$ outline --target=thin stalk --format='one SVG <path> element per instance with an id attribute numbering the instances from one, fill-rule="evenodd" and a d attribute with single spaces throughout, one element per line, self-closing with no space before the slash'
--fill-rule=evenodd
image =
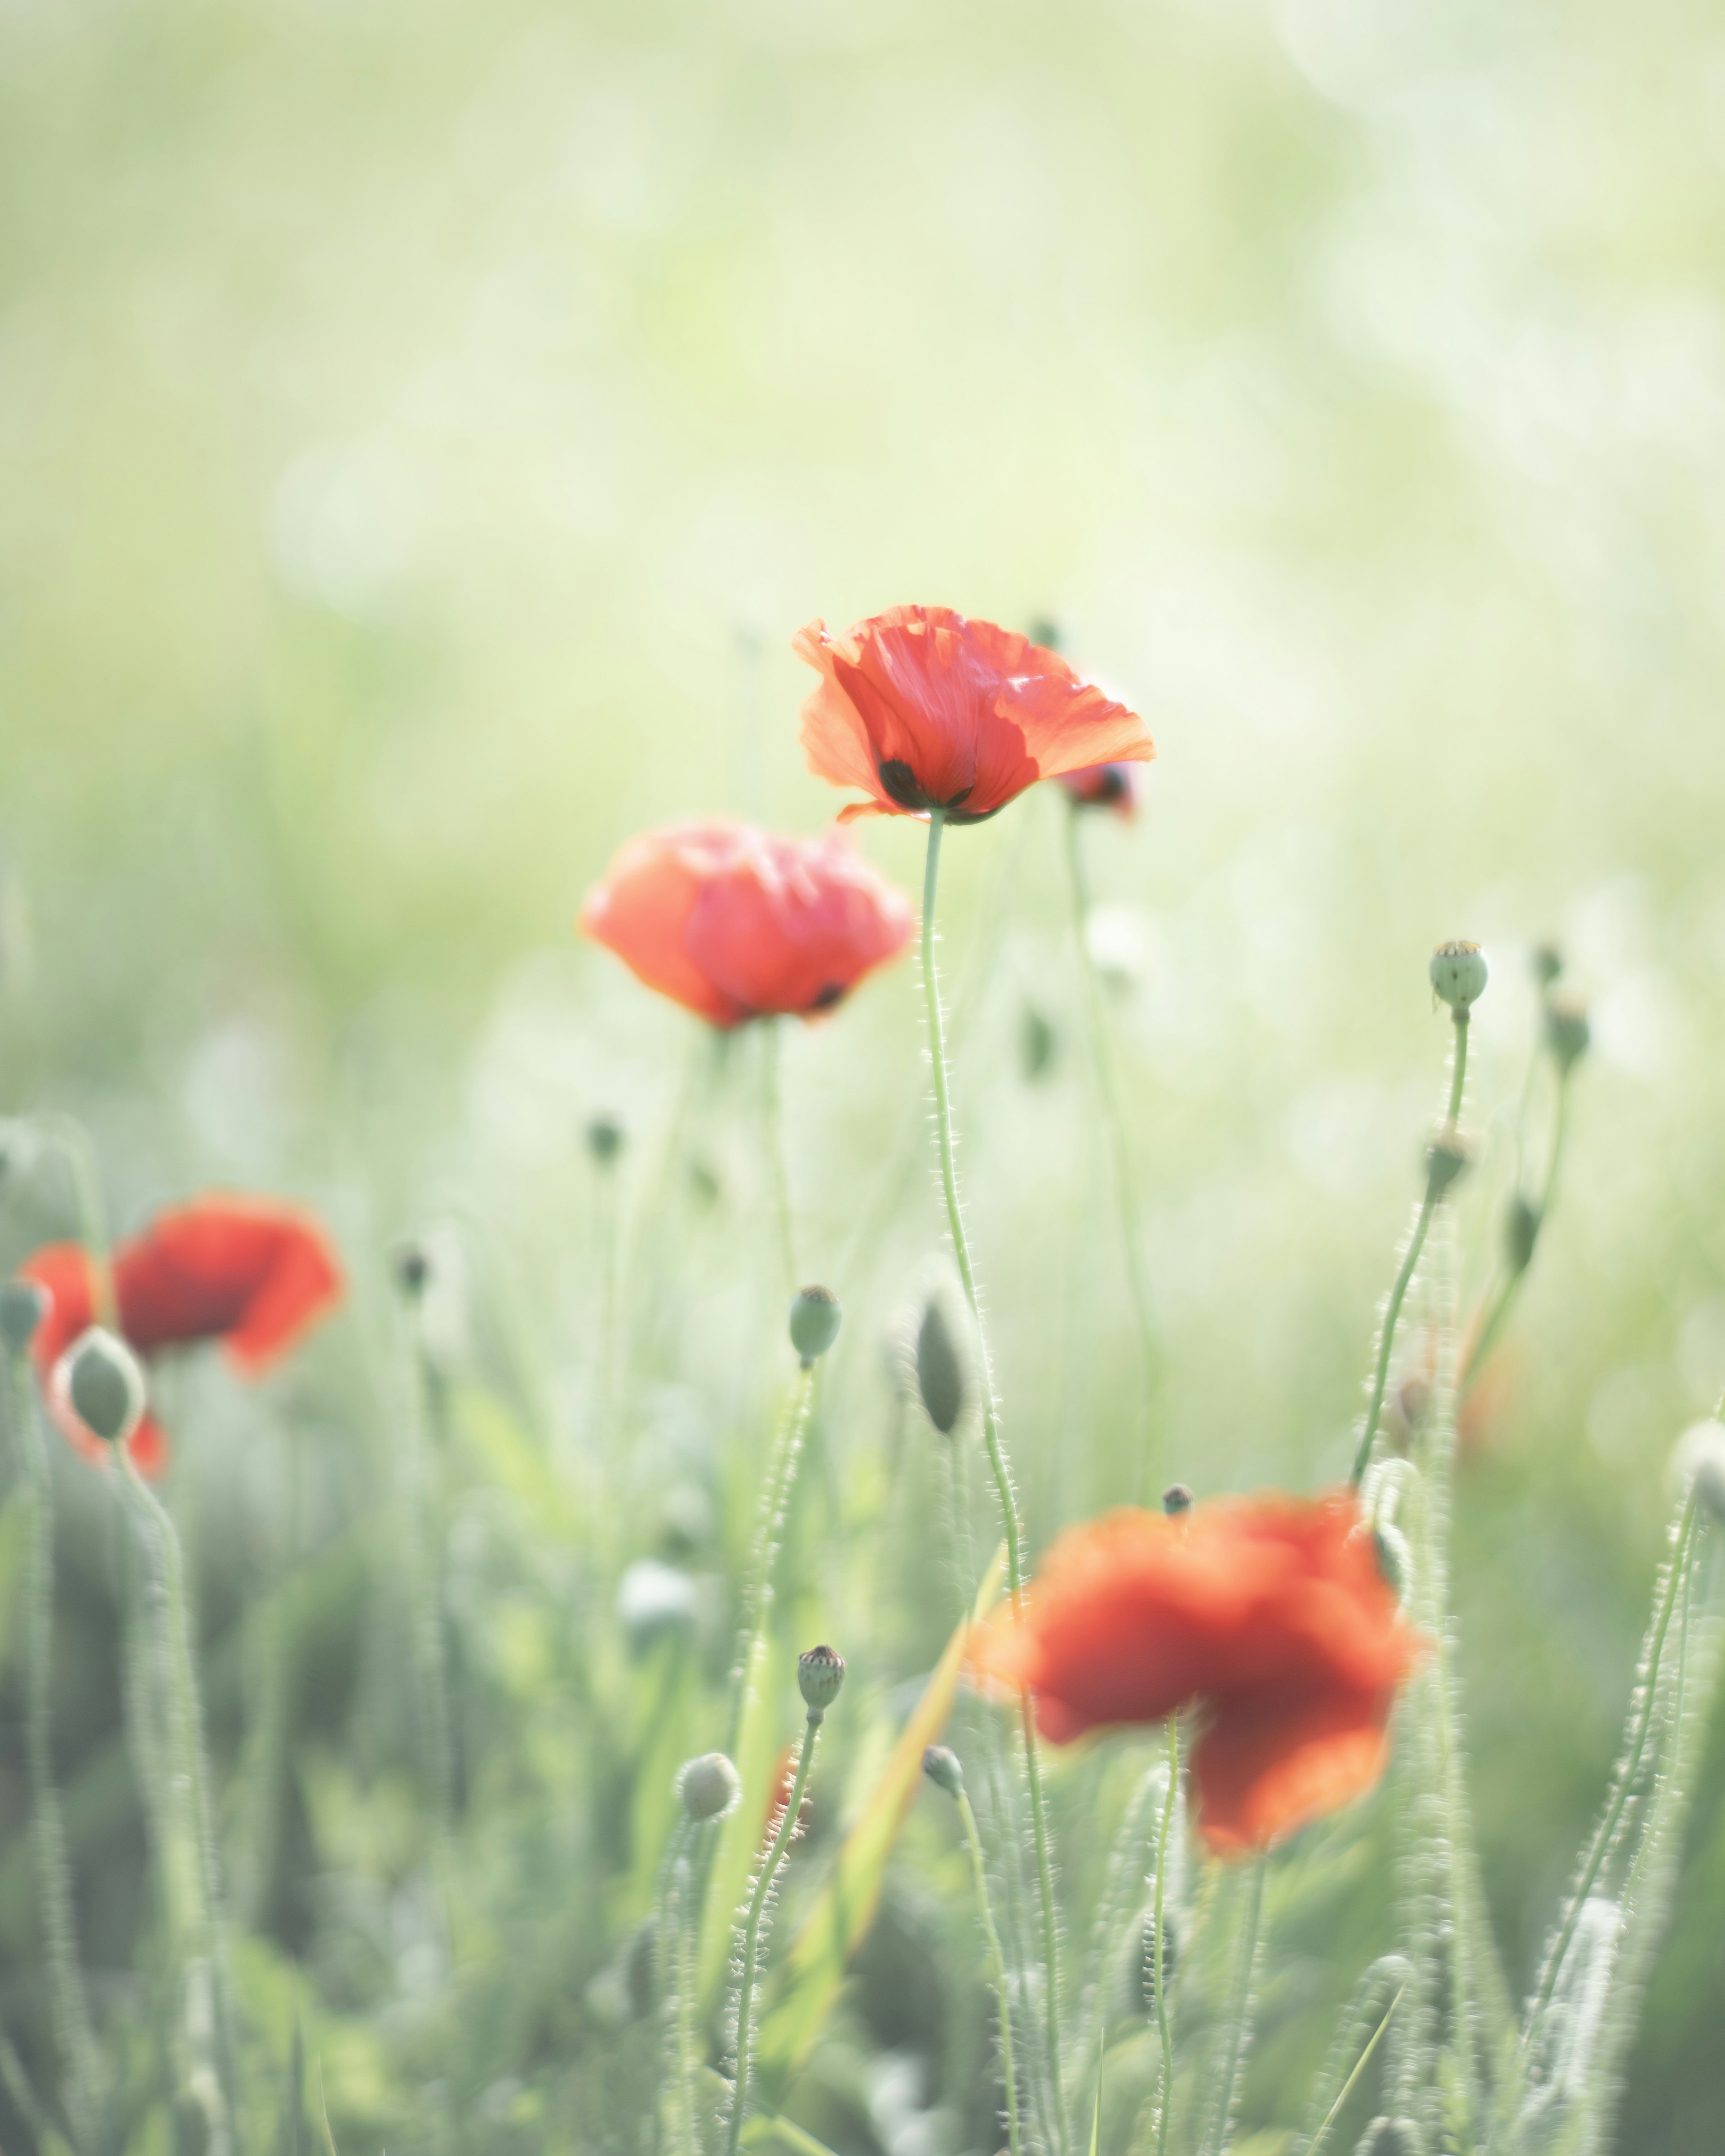
<path id="1" fill-rule="evenodd" d="M 762 1037 L 763 1145 L 773 1197 L 781 1265 L 787 1296 L 794 1296 L 798 1286 L 793 1214 L 784 1149 L 782 1101 L 782 1019 L 770 1015 L 761 1022 Z"/>
<path id="2" fill-rule="evenodd" d="M 95 1322 L 111 1330 L 118 1330 L 107 1217 L 95 1152 L 88 1132 L 74 1117 L 51 1110 L 35 1117 L 36 1127 L 61 1153 L 71 1181 L 80 1239 L 90 1259 L 94 1278 L 93 1298 Z"/>
<path id="3" fill-rule="evenodd" d="M 1615 1788 L 1595 1833 L 1556 1941 L 1547 1957 L 1526 2020 L 1522 2041 L 1524 2048 L 1540 2015 L 1548 2005 L 1582 1912 L 1615 1838 L 1641 1765 L 1656 1705 L 1660 1660 L 1681 1582 L 1686 1574 L 1698 1514 L 1698 1499 L 1692 1487 L 1680 1520 L 1676 1546 L 1667 1570 L 1648 1656 L 1641 1713 Z"/>
<path id="4" fill-rule="evenodd" d="M 1002 2069 L 1004 2082 L 1010 2156 L 1020 2156 L 1020 2127 L 1013 2044 L 1010 1989 L 1006 1963 L 991 1907 L 983 1852 L 974 1812 L 968 1794 L 960 1784 L 955 1795 L 969 1851 L 978 1914 L 983 1928 L 997 1996 Z"/>
<path id="5" fill-rule="evenodd" d="M 931 811 L 925 871 L 921 943 L 942 1188 L 954 1254 L 972 1319 L 982 1366 L 984 1437 L 1004 1523 L 1009 1589 L 1015 1616 L 1021 1607 L 1024 1584 L 1021 1532 L 1011 1475 L 999 1429 L 993 1368 L 958 1191 L 942 1010 L 934 954 L 936 901 L 945 813 L 938 808 Z M 1027 1693 L 1020 1693 L 1020 1702 L 1044 1933 L 1048 2064 L 1056 2109 L 1058 2143 L 1064 2149 L 1068 2138 L 1060 2064 L 1059 1945 L 1045 1803 L 1036 1738 Z"/>
<path id="6" fill-rule="evenodd" d="M 1441 1190 L 1430 1174 L 1409 1244 L 1389 1297 L 1382 1326 L 1371 1400 L 1350 1478 L 1357 1489 L 1368 1465 L 1379 1422 L 1400 1310 L 1414 1271 Z M 1445 1127 L 1453 1132 L 1459 1116 L 1464 1089 L 1470 1020 L 1466 1006 L 1455 1009 L 1452 1079 Z"/>
<path id="7" fill-rule="evenodd" d="M 799 1367 L 789 1409 L 783 1419 L 769 1460 L 743 1609 L 743 1625 L 732 1672 L 732 1700 L 725 1750 L 734 1759 L 737 1748 L 757 1650 L 764 1640 L 773 1601 L 773 1567 L 811 1415 L 815 1385 L 815 1365 Z"/>
<path id="8" fill-rule="evenodd" d="M 162 1566 L 163 1646 L 168 1685 L 167 1757 L 175 1808 L 184 1815 L 172 1822 L 173 1851 L 164 1851 L 170 1909 L 177 1912 L 176 1939 L 184 1959 L 186 2030 L 192 2091 L 209 2123 L 211 2156 L 227 2156 L 235 2147 L 232 2027 L 218 1915 L 215 1851 L 182 1549 L 172 1519 L 141 1476 L 126 1445 L 113 1447 L 127 1495 L 153 1536 Z"/>
<path id="9" fill-rule="evenodd" d="M 1465 1391 L 1485 1364 L 1519 1296 L 1532 1261 L 1531 1252 L 1528 1265 L 1504 1278 L 1487 1312 L 1475 1333 L 1460 1375 L 1459 1388 Z M 1570 1073 L 1565 1070 L 1558 1076 L 1551 1151 L 1537 1211 L 1539 1233 L 1543 1234 L 1554 1197 L 1567 1132 Z"/>
<path id="10" fill-rule="evenodd" d="M 599 1357 L 599 1455 L 607 1457 L 616 1432 L 620 1373 L 619 1323 L 620 1288 L 621 1197 L 618 1163 L 614 1158 L 596 1164 L 602 1274 Z"/>
<path id="11" fill-rule="evenodd" d="M 691 2069 L 689 2050 L 685 2046 L 687 1937 L 691 1929 L 691 1873 L 685 1853 L 696 1826 L 685 1812 L 680 1816 L 665 1861 L 658 1902 L 657 1938 L 659 2006 L 661 2017 L 670 2021 L 665 2034 L 669 2058 L 673 2156 L 699 2156 L 694 2128 Z"/>
<path id="12" fill-rule="evenodd" d="M 1369 2063 L 1387 2030 L 1402 1997 L 1404 1987 L 1398 1989 L 1322 2123 L 1303 2152 L 1303 2156 L 1315 2156 Z"/>
<path id="13" fill-rule="evenodd" d="M 1246 2044 L 1246 2028 L 1251 2009 L 1252 1985 L 1260 1933 L 1267 1855 L 1260 1854 L 1252 1864 L 1248 1902 L 1242 1926 L 1234 1994 L 1229 2019 L 1229 2035 L 1225 2071 L 1217 2085 L 1219 2107 L 1214 2146 L 1218 2152 L 1224 2148 L 1239 2093 L 1238 2087 Z"/>
<path id="14" fill-rule="evenodd" d="M 26 1590 L 26 1743 L 31 1790 L 31 1842 L 39 1902 L 51 2034 L 64 2081 L 66 2109 L 74 2145 L 85 2156 L 95 2148 L 100 2111 L 99 2059 L 78 1955 L 70 1874 L 59 1791 L 54 1776 L 52 1750 L 52 1653 L 54 1577 L 54 1526 L 52 1471 L 26 1364 L 22 1356 L 8 1353 L 4 1383 L 16 1441 L 23 1457 L 30 1512 L 30 1538 Z"/>
<path id="15" fill-rule="evenodd" d="M 1168 1782 L 1158 1833 L 1156 1879 L 1153 1907 L 1153 1971 L 1163 2081 L 1162 2102 L 1158 2130 L 1157 2156 L 1166 2156 L 1173 2103 L 1174 2063 L 1168 2000 L 1168 1968 L 1165 1953 L 1165 1892 L 1171 1826 L 1177 1803 L 1179 1767 L 1179 1735 L 1177 1713 L 1167 1719 Z"/>
<path id="16" fill-rule="evenodd" d="M 813 1761 L 822 1718 L 819 1710 L 811 1710 L 790 1794 L 769 1850 L 759 1869 L 744 1925 L 737 2041 L 736 2078 L 727 2142 L 728 2156 L 737 2156 L 746 2114 L 752 2038 L 752 2000 L 757 1975 L 761 1922 L 765 1905 L 795 1827 Z"/>
<path id="17" fill-rule="evenodd" d="M 444 1417 L 444 1384 L 424 1340 L 420 1311 L 416 1307 L 408 1312 L 416 1409 L 409 1430 L 412 1587 L 414 1656 L 418 1679 L 425 1768 L 440 1837 L 449 1834 L 454 1812 L 454 1752 L 444 1625 L 441 1563 Z"/>
<path id="18" fill-rule="evenodd" d="M 1142 1265 L 1141 1209 L 1110 1030 L 1097 974 L 1085 931 L 1090 901 L 1081 851 L 1081 810 L 1075 803 L 1065 803 L 1065 845 L 1076 942 L 1085 990 L 1089 1034 L 1110 1157 L 1127 1283 L 1139 1347 L 1142 1390 L 1140 1423 L 1143 1450 L 1139 1481 L 1141 1495 L 1147 1493 L 1152 1480 L 1151 1438 L 1158 1377 L 1158 1357 L 1148 1289 Z"/>

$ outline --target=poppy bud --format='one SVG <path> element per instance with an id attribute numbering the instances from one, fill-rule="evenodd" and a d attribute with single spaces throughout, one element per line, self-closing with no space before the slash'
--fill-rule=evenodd
<path id="1" fill-rule="evenodd" d="M 0 1337 L 12 1350 L 21 1353 L 27 1348 L 47 1310 L 48 1298 L 42 1288 L 26 1281 L 12 1281 L 0 1286 Z"/>
<path id="2" fill-rule="evenodd" d="M 602 1168 L 610 1165 L 620 1153 L 625 1142 L 625 1132 L 619 1122 L 607 1115 L 598 1115 L 590 1120 L 586 1127 L 585 1137 L 588 1151 L 594 1162 Z"/>
<path id="3" fill-rule="evenodd" d="M 1182 1483 L 1173 1483 L 1163 1491 L 1161 1502 L 1164 1513 L 1171 1517 L 1179 1517 L 1190 1510 L 1194 1502 L 1193 1494 L 1189 1486 Z"/>
<path id="4" fill-rule="evenodd" d="M 1553 998 L 1548 1002 L 1545 1010 L 1545 1034 L 1547 1044 L 1561 1072 L 1567 1075 L 1589 1048 L 1590 1028 L 1585 1008 L 1571 998 Z"/>
<path id="5" fill-rule="evenodd" d="M 1505 1224 L 1505 1256 L 1512 1275 L 1519 1276 L 1529 1265 L 1542 1224 L 1540 1212 L 1527 1200 L 1518 1194 L 1512 1201 Z"/>
<path id="6" fill-rule="evenodd" d="M 1357 2146 L 1356 2156 L 1419 2156 L 1418 2126 L 1411 2120 L 1379 2116 L 1368 2125 Z"/>
<path id="7" fill-rule="evenodd" d="M 417 1301 L 429 1283 L 431 1269 L 429 1255 L 420 1245 L 409 1242 L 401 1245 L 395 1253 L 393 1265 L 396 1285 L 403 1296 L 411 1301 Z"/>
<path id="8" fill-rule="evenodd" d="M 1725 1425 L 1716 1420 L 1704 1420 L 1695 1424 L 1680 1439 L 1675 1457 L 1679 1478 L 1684 1487 L 1692 1486 L 1697 1500 L 1717 1520 L 1725 1521 Z"/>
<path id="9" fill-rule="evenodd" d="M 142 1418 L 146 1404 L 145 1382 L 137 1360 L 122 1340 L 100 1327 L 91 1327 L 79 1337 L 56 1365 L 51 1382 L 54 1394 L 97 1437 L 116 1446 L 127 1440 Z"/>
<path id="10" fill-rule="evenodd" d="M 1562 954 L 1554 944 L 1546 943 L 1536 947 L 1532 954 L 1532 968 L 1536 983 L 1542 993 L 1553 984 L 1562 973 L 1563 963 Z"/>
<path id="11" fill-rule="evenodd" d="M 1028 1002 L 1024 1006 L 1020 1023 L 1020 1055 L 1024 1078 L 1029 1082 L 1035 1083 L 1045 1075 L 1055 1060 L 1059 1041 L 1052 1022 L 1039 1007 Z"/>
<path id="12" fill-rule="evenodd" d="M 812 1722 L 819 1722 L 837 1698 L 844 1681 L 846 1668 L 843 1656 L 823 1643 L 800 1655 L 798 1661 L 798 1686 Z"/>
<path id="13" fill-rule="evenodd" d="M 803 1287 L 792 1304 L 789 1315 L 790 1340 L 806 1369 L 830 1349 L 837 1337 L 842 1321 L 842 1308 L 836 1296 L 826 1287 L 816 1285 Z"/>
<path id="14" fill-rule="evenodd" d="M 937 1430 L 948 1435 L 957 1424 L 965 1404 L 965 1378 L 959 1354 L 938 1298 L 931 1297 L 925 1307 L 919 1327 L 916 1348 L 916 1372 L 918 1389 L 925 1412 Z"/>
<path id="15" fill-rule="evenodd" d="M 1485 991 L 1489 971 L 1478 944 L 1455 940 L 1437 947 L 1430 962 L 1429 974 L 1435 994 L 1459 1014 L 1466 1013 Z"/>
<path id="16" fill-rule="evenodd" d="M 725 1753 L 714 1752 L 690 1759 L 678 1773 L 676 1790 L 686 1815 L 693 1820 L 702 1821 L 725 1815 L 732 1810 L 741 1793 L 741 1779 L 734 1764 Z"/>
<path id="17" fill-rule="evenodd" d="M 696 1614 L 696 1589 L 688 1573 L 649 1558 L 630 1563 L 619 1579 L 617 1594 L 617 1614 L 632 1648 L 640 1652 L 665 1634 L 693 1625 Z"/>
<path id="18" fill-rule="evenodd" d="M 1465 1142 L 1455 1131 L 1445 1130 L 1429 1144 L 1425 1158 L 1428 1199 L 1435 1202 L 1453 1185 L 1470 1164 L 1470 1156 Z"/>
<path id="19" fill-rule="evenodd" d="M 922 1759 L 923 1772 L 929 1779 L 955 1799 L 963 1792 L 963 1778 L 962 1764 L 955 1753 L 945 1746 L 932 1745 L 925 1749 Z"/>
<path id="20" fill-rule="evenodd" d="M 1178 1952 L 1175 1929 L 1165 1911 L 1161 1928 L 1161 1949 L 1159 1958 L 1156 1951 L 1156 1921 L 1153 1911 L 1146 1912 L 1141 1926 L 1136 1964 L 1136 2004 L 1146 2020 L 1156 2017 L 1158 1985 L 1172 1979 L 1174 1974 Z"/>

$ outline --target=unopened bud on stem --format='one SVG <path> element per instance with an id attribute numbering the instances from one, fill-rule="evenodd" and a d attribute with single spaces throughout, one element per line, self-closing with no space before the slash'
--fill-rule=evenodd
<path id="1" fill-rule="evenodd" d="M 826 1287 L 816 1285 L 803 1287 L 792 1304 L 789 1315 L 789 1332 L 792 1343 L 805 1369 L 829 1351 L 837 1338 L 842 1321 L 842 1309 L 836 1296 Z"/>
<path id="2" fill-rule="evenodd" d="M 690 1759 L 679 1772 L 676 1787 L 685 1812 L 691 1820 L 700 1822 L 725 1815 L 732 1808 L 741 1793 L 741 1779 L 736 1767 L 725 1753 L 715 1752 Z"/>
<path id="3" fill-rule="evenodd" d="M 0 1339 L 12 1351 L 22 1353 L 28 1346 L 47 1311 L 48 1297 L 43 1288 L 28 1281 L 14 1280 L 0 1286 Z"/>
<path id="4" fill-rule="evenodd" d="M 417 1243 L 408 1242 L 399 1246 L 394 1255 L 393 1268 L 396 1286 L 405 1299 L 415 1302 L 422 1295 L 429 1281 L 431 1268 L 429 1258 L 424 1248 Z"/>
<path id="5" fill-rule="evenodd" d="M 938 1297 L 931 1296 L 923 1312 L 916 1342 L 916 1373 L 920 1398 L 929 1419 L 941 1434 L 950 1435 L 957 1423 L 965 1404 L 965 1378 L 959 1354 Z"/>
<path id="6" fill-rule="evenodd" d="M 1538 1208 L 1519 1194 L 1511 1202 L 1505 1224 L 1505 1259 L 1512 1277 L 1525 1272 L 1531 1261 L 1543 1222 Z"/>
<path id="7" fill-rule="evenodd" d="M 922 1759 L 923 1771 L 927 1778 L 955 1799 L 963 1793 L 964 1784 L 962 1764 L 955 1753 L 947 1747 L 935 1745 L 926 1748 Z"/>
<path id="8" fill-rule="evenodd" d="M 585 1138 L 590 1156 L 600 1168 L 608 1167 L 619 1156 L 625 1142 L 625 1132 L 620 1122 L 608 1115 L 600 1114 L 593 1117 L 586 1126 Z"/>
<path id="9" fill-rule="evenodd" d="M 1443 1196 L 1470 1165 L 1470 1155 L 1464 1141 L 1455 1130 L 1445 1130 L 1428 1145 L 1425 1158 L 1428 1199 L 1434 1202 Z"/>
<path id="10" fill-rule="evenodd" d="M 1552 998 L 1545 1009 L 1545 1034 L 1547 1044 L 1560 1072 L 1566 1075 L 1587 1051 L 1590 1044 L 1590 1026 L 1584 1006 L 1571 998 Z"/>
<path id="11" fill-rule="evenodd" d="M 127 1441 L 141 1421 L 146 1404 L 144 1377 L 136 1358 L 123 1341 L 103 1328 L 92 1326 L 77 1339 L 56 1364 L 51 1382 L 53 1393 L 96 1437 L 117 1446 Z"/>
<path id="12" fill-rule="evenodd" d="M 1194 1502 L 1193 1494 L 1189 1486 L 1177 1482 L 1168 1486 L 1162 1495 L 1162 1504 L 1164 1513 L 1170 1517 L 1179 1517 L 1190 1510 Z"/>

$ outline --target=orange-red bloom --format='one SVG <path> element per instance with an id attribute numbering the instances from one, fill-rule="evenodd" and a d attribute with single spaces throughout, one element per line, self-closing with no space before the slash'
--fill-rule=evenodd
<path id="1" fill-rule="evenodd" d="M 1141 775 L 1137 765 L 1128 762 L 1112 762 L 1090 766 L 1063 774 L 1060 782 L 1075 806 L 1111 808 L 1122 819 L 1131 820 L 1137 814 Z"/>
<path id="2" fill-rule="evenodd" d="M 1014 632 L 939 608 L 895 608 L 834 638 L 817 621 L 793 638 L 793 647 L 823 677 L 803 708 L 802 737 L 811 770 L 836 784 L 860 787 L 871 798 L 842 810 L 843 820 L 869 814 L 923 814 L 939 808 L 952 823 L 973 823 L 992 815 L 1038 780 L 1110 761 L 1147 761 L 1156 752 L 1143 721 L 1095 686 L 1081 682 L 1058 654 Z"/>
<path id="3" fill-rule="evenodd" d="M 908 901 L 869 867 L 836 830 L 814 840 L 778 837 L 738 823 L 690 823 L 639 837 L 627 844 L 583 907 L 579 925 L 585 933 L 619 954 L 642 981 L 721 1029 L 768 1014 L 815 1015 L 836 1005 L 866 973 L 903 949 L 911 932 Z"/>
<path id="4" fill-rule="evenodd" d="M 311 1218 L 285 1206 L 239 1197 L 211 1196 L 160 1214 L 143 1233 L 116 1247 L 111 1265 L 117 1329 L 139 1353 L 218 1338 L 240 1373 L 255 1378 L 285 1354 L 340 1298 L 342 1276 L 326 1236 Z M 39 1249 L 20 1269 L 19 1276 L 44 1289 L 49 1306 L 31 1342 L 31 1353 L 55 1419 L 68 1440 L 90 1457 L 105 1458 L 107 1448 L 49 1389 L 49 1380 L 58 1359 L 97 1318 L 96 1269 L 84 1247 L 69 1241 Z M 129 1452 L 142 1473 L 158 1474 L 166 1464 L 168 1444 L 160 1425 L 147 1414 L 129 1441 Z"/>
<path id="5" fill-rule="evenodd" d="M 1276 1496 L 1203 1506 L 1180 1518 L 1126 1509 L 1070 1531 L 1056 1543 L 1019 1617 L 1004 1606 L 981 1630 L 972 1656 L 976 1671 L 1034 1697 L 1039 1728 L 1051 1742 L 1065 1743 L 1100 1725 L 1156 1722 L 1194 1702 L 1204 1714 L 1193 1760 L 1200 1828 L 1211 1851 L 1227 1856 L 1263 1846 L 1370 1789 L 1385 1763 L 1389 1708 L 1419 1646 L 1379 1569 L 1372 1536 L 1351 1491 L 1312 1502 Z"/>

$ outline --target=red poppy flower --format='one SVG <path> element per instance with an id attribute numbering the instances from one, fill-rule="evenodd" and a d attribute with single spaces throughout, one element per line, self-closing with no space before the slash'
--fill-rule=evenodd
<path id="1" fill-rule="evenodd" d="M 315 1220 L 291 1209 L 259 1200 L 213 1196 L 161 1214 L 142 1234 L 117 1246 L 111 1267 L 119 1332 L 139 1353 L 218 1338 L 240 1373 L 255 1378 L 279 1359 L 331 1307 L 341 1291 L 341 1275 L 326 1238 Z M 31 1353 L 56 1420 L 66 1438 L 89 1457 L 105 1458 L 107 1447 L 49 1391 L 49 1378 L 61 1355 L 96 1318 L 95 1267 L 88 1252 L 78 1244 L 61 1243 L 39 1250 L 19 1271 L 46 1291 L 49 1306 L 31 1343 Z M 141 1472 L 158 1474 L 167 1462 L 167 1440 L 147 1414 L 128 1444 Z"/>
<path id="2" fill-rule="evenodd" d="M 803 707 L 802 737 L 811 770 L 836 784 L 859 786 L 872 798 L 841 811 L 843 821 L 872 813 L 922 814 L 938 807 L 952 823 L 973 823 L 990 816 L 1039 780 L 1110 761 L 1146 761 L 1154 757 L 1153 743 L 1141 718 L 1077 677 L 1055 652 L 989 623 L 969 620 L 950 609 L 907 607 L 871 618 L 835 639 L 817 621 L 793 638 L 793 649 L 824 677 Z"/>
<path id="3" fill-rule="evenodd" d="M 768 1014 L 814 1015 L 833 1008 L 873 968 L 899 953 L 908 940 L 912 918 L 907 901 L 873 871 L 837 831 L 809 840 L 775 836 L 739 824 L 713 822 L 678 825 L 630 840 L 583 906 L 579 927 L 620 956 L 642 981 L 721 1029 Z"/>
<path id="4" fill-rule="evenodd" d="M 1204 1712 L 1193 1762 L 1201 1830 L 1210 1850 L 1225 1856 L 1261 1847 L 1368 1790 L 1383 1770 L 1390 1707 L 1420 1645 L 1381 1574 L 1371 1535 L 1351 1491 L 1311 1502 L 1276 1496 L 1201 1507 L 1179 1519 L 1125 1510 L 1070 1532 L 1057 1543 L 1019 1618 L 1004 1607 L 982 1630 L 972 1658 L 979 1673 L 1032 1695 L 1042 1734 L 1062 1744 L 1098 1726 L 1157 1722 L 1191 1702 Z"/>
<path id="5" fill-rule="evenodd" d="M 1110 808 L 1124 820 L 1131 820 L 1137 814 L 1141 781 L 1138 766 L 1129 762 L 1112 762 L 1090 766 L 1063 774 L 1060 782 L 1073 803 L 1080 808 Z"/>

